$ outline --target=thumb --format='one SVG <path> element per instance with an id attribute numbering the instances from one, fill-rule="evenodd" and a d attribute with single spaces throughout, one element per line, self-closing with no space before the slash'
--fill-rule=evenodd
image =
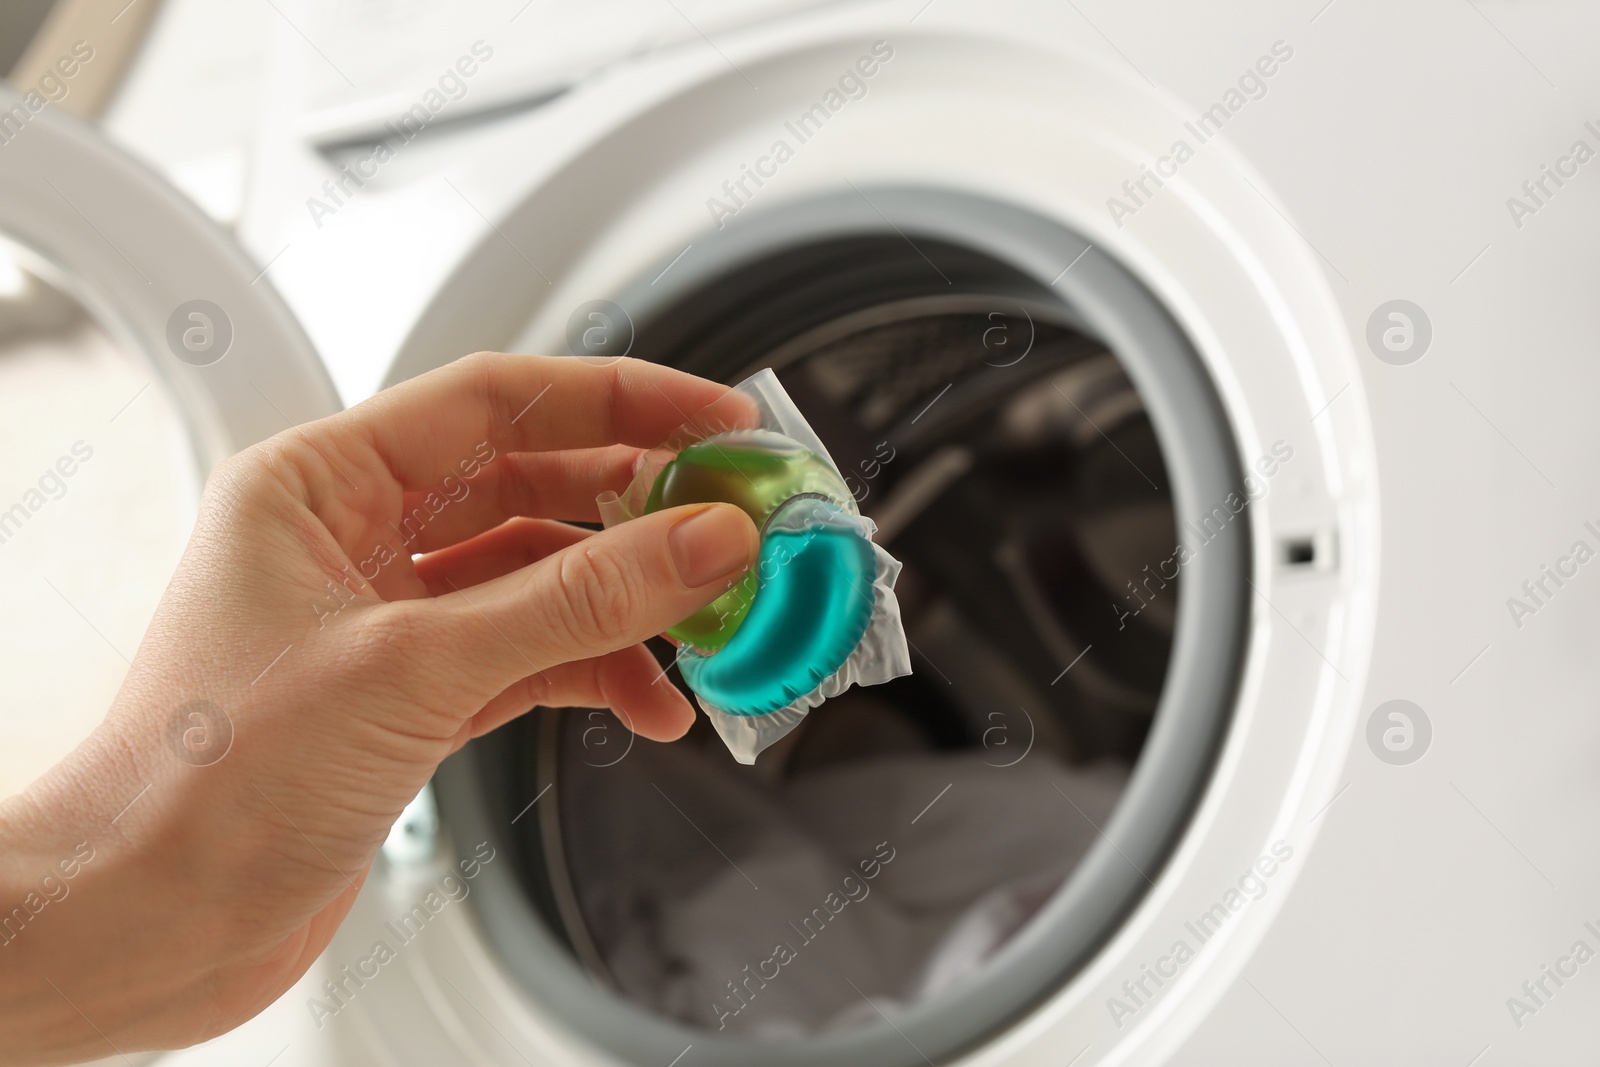
<path id="1" fill-rule="evenodd" d="M 461 653 L 507 683 L 562 663 L 599 656 L 633 645 L 675 625 L 728 590 L 758 559 L 759 534 L 749 517 L 738 507 L 721 503 L 688 505 L 644 516 L 600 532 L 517 571 L 471 588 L 435 598 L 432 605 L 453 614 L 458 625 L 448 628 L 469 644 Z"/>

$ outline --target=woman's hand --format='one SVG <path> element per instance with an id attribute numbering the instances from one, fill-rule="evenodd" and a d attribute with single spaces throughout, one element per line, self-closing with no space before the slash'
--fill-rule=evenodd
<path id="1" fill-rule="evenodd" d="M 135 1049 L 183 1046 L 227 1030 L 260 1011 L 305 972 L 347 912 L 390 826 L 447 754 L 534 706 L 608 706 L 644 738 L 676 739 L 695 714 L 641 643 L 721 594 L 756 558 L 758 534 L 741 510 L 721 504 L 670 509 L 594 535 L 567 522 L 596 520 L 595 494 L 627 485 L 638 456 L 716 400 L 724 421 L 754 418 L 726 388 L 650 364 L 480 354 L 396 387 L 345 413 L 288 431 L 221 464 L 209 481 L 194 534 L 107 719 L 83 745 L 0 813 L 0 1062 L 53 1063 Z"/>

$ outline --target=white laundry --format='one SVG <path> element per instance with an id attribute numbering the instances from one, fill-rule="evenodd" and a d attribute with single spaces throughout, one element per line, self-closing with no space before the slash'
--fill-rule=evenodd
<path id="1" fill-rule="evenodd" d="M 584 825 L 617 830 L 568 843 L 589 929 L 614 983 L 633 999 L 691 1024 L 753 1035 L 788 1037 L 859 1023 L 945 988 L 976 971 L 1042 907 L 1095 838 L 1126 780 L 1121 767 L 1070 768 L 1041 753 L 1012 767 L 994 767 L 985 751 L 907 753 L 838 764 L 772 787 L 755 775 L 729 777 L 687 746 L 650 747 L 634 755 L 652 763 L 646 775 L 594 776 L 578 796 L 563 796 L 564 809 L 583 812 Z M 664 795 L 685 814 L 681 834 L 630 840 L 625 810 L 636 803 L 659 805 Z M 865 878 L 862 862 L 893 853 Z"/>

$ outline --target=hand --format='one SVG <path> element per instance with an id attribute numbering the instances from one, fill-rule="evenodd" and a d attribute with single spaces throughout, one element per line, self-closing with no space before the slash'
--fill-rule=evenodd
<path id="1" fill-rule="evenodd" d="M 641 642 L 711 602 L 755 561 L 759 536 L 744 512 L 725 504 L 674 508 L 595 534 L 567 523 L 596 520 L 595 494 L 626 487 L 638 456 L 710 404 L 754 425 L 755 409 L 721 386 L 631 359 L 600 368 L 575 359 L 480 354 L 396 387 L 349 411 L 281 434 L 223 463 L 210 477 L 192 538 L 107 719 L 84 744 L 25 793 L 0 805 L 0 909 L 46 901 L 0 930 L 0 1062 L 43 1063 L 193 1043 L 234 1027 L 273 1001 L 309 967 L 347 912 L 390 826 L 442 760 L 469 740 L 538 705 L 610 707 L 643 738 L 676 739 L 695 715 Z"/>

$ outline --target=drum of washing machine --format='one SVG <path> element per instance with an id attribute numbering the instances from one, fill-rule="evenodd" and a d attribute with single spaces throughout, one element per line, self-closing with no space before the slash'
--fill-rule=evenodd
<path id="1" fill-rule="evenodd" d="M 889 247 L 837 249 L 841 263 L 875 264 L 870 282 L 844 267 L 811 271 L 819 285 L 792 287 L 743 315 L 713 304 L 641 331 L 640 350 L 727 382 L 771 365 L 827 445 L 884 545 L 906 563 L 900 586 L 914 675 L 829 701 L 751 769 L 734 764 L 703 720 L 677 745 L 637 744 L 607 711 L 576 710 L 524 720 L 496 742 L 510 761 L 513 794 L 549 796 L 526 821 L 518 862 L 530 894 L 594 977 L 642 1007 L 699 1029 L 777 1038 L 801 1037 L 878 1020 L 878 1010 L 921 1002 L 984 965 L 1050 899 L 1109 818 L 1153 719 L 1170 655 L 1180 578 L 1149 580 L 1147 563 L 1169 557 L 1178 534 L 1158 439 L 1139 396 L 1113 353 L 1058 306 L 981 287 L 929 286 L 925 264 Z M 959 278 L 961 256 L 951 250 L 938 261 Z"/>

